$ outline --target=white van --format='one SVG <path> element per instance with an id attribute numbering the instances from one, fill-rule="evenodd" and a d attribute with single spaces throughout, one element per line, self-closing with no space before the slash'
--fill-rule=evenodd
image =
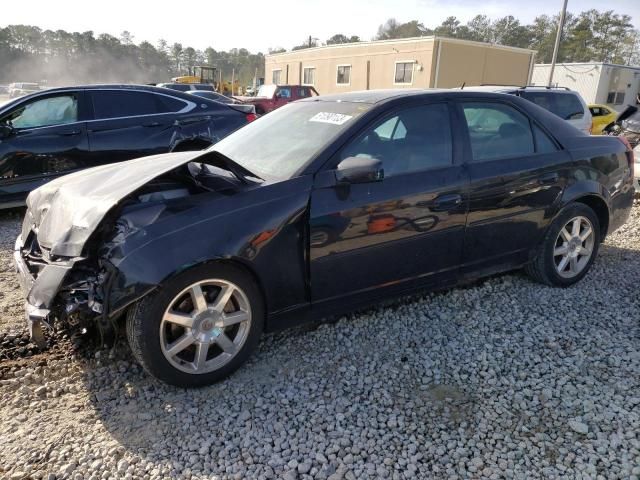
<path id="1" fill-rule="evenodd" d="M 465 87 L 465 90 L 482 91 L 511 94 L 520 96 L 559 116 L 566 121 L 585 133 L 590 134 L 592 127 L 592 116 L 585 101 L 582 98 L 579 93 L 564 87 L 553 87 L 531 86 L 522 87 L 514 86 L 505 86 L 485 85 L 478 87 Z"/>

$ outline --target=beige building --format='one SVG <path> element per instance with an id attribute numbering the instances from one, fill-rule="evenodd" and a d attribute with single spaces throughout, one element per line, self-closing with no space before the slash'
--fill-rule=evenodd
<path id="1" fill-rule="evenodd" d="M 495 84 L 508 85 L 525 85 L 529 83 L 533 70 L 535 51 L 532 50 L 431 36 L 414 38 L 331 45 L 269 55 L 265 56 L 265 84 L 294 84 L 313 85 L 320 94 L 361 90 L 404 87 L 411 88 L 424 88 L 435 87 L 446 88 L 467 85 Z"/>

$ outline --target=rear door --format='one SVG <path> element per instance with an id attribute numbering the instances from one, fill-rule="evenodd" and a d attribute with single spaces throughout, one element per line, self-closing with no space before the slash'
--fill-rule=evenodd
<path id="1" fill-rule="evenodd" d="M 87 166 L 88 156 L 88 143 L 86 125 L 86 103 L 83 91 L 75 90 L 48 94 L 27 100 L 17 105 L 0 118 L 0 122 L 10 125 L 14 128 L 13 133 L 0 141 L 0 203 L 7 204 L 21 203 L 29 191 L 43 184 L 52 178 Z"/>
<path id="2" fill-rule="evenodd" d="M 92 163 L 96 165 L 121 161 L 144 156 L 168 152 L 178 126 L 176 122 L 178 112 L 193 108 L 194 104 L 178 98 L 147 91 L 99 89 L 101 90 L 88 90 L 93 105 L 94 119 L 88 125 L 88 132 Z"/>
<path id="3" fill-rule="evenodd" d="M 546 130 L 513 104 L 504 102 L 469 99 L 458 103 L 459 112 L 466 121 L 467 139 L 466 161 L 470 178 L 469 210 L 465 235 L 462 274 L 477 271 L 484 273 L 502 270 L 504 266 L 523 263 L 527 260 L 529 252 L 540 240 L 545 229 L 556 210 L 556 206 L 567 180 L 563 163 L 570 160 L 570 155 L 560 147 Z"/>
<path id="4" fill-rule="evenodd" d="M 467 206 L 465 196 L 468 179 L 458 159 L 457 140 L 459 129 L 454 128 L 447 103 L 440 102 L 400 108 L 378 120 L 344 147 L 327 171 L 321 173 L 318 178 L 333 178 L 333 169 L 342 160 L 349 157 L 374 157 L 383 161 L 385 178 L 380 182 L 350 185 L 346 191 L 337 185 L 323 186 L 321 180 L 312 193 L 310 212 L 310 266 L 312 301 L 320 310 L 334 301 L 380 295 L 378 288 L 401 290 L 427 284 L 445 284 L 454 282 L 461 257 Z"/>

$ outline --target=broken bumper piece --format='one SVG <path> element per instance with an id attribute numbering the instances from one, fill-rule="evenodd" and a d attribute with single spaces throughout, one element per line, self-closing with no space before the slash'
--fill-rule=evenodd
<path id="1" fill-rule="evenodd" d="M 46 342 L 43 333 L 43 327 L 49 325 L 50 306 L 70 267 L 66 265 L 45 265 L 36 276 L 32 274 L 22 254 L 23 241 L 20 235 L 16 241 L 14 249 L 14 264 L 25 300 L 26 319 L 31 338 L 38 347 L 43 348 Z"/>

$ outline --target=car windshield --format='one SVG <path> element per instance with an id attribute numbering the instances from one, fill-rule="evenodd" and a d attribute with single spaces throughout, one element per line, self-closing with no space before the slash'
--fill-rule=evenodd
<path id="1" fill-rule="evenodd" d="M 265 97 L 269 98 L 273 97 L 274 94 L 277 87 L 276 85 L 261 85 L 259 89 L 257 95 L 259 97 Z"/>
<path id="2" fill-rule="evenodd" d="M 285 179 L 293 177 L 299 172 L 329 143 L 339 134 L 370 108 L 370 104 L 320 101 L 291 103 L 270 113 L 246 126 L 215 144 L 211 149 L 224 155 L 260 177 L 265 178 Z"/>

